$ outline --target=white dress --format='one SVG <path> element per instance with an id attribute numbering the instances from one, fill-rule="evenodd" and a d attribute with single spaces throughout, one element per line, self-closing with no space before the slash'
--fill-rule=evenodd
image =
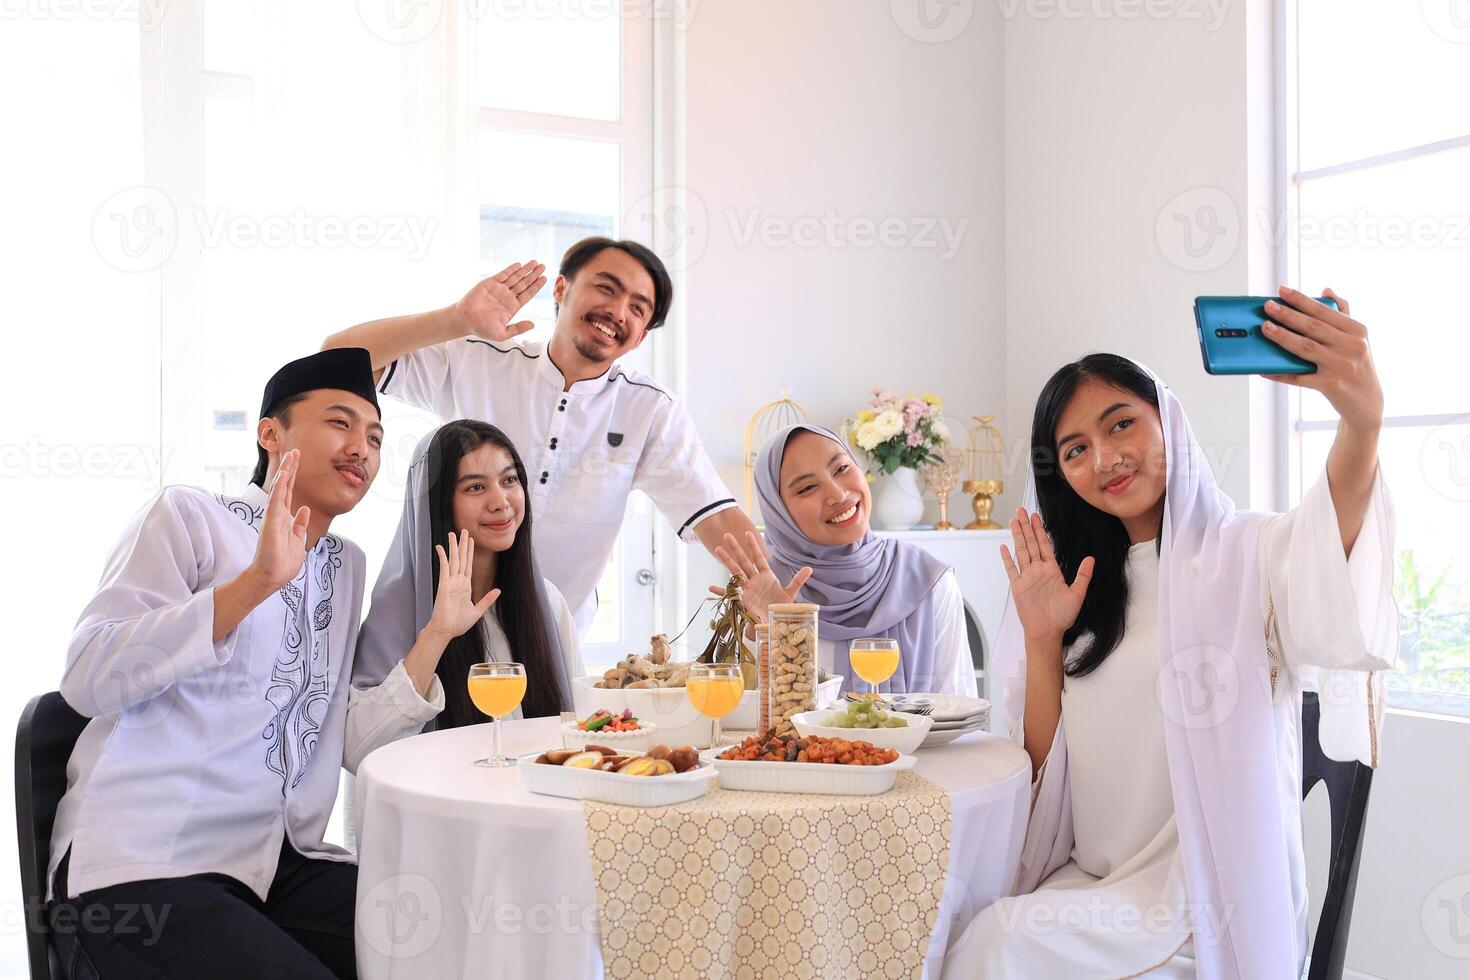
<path id="1" fill-rule="evenodd" d="M 962 594 L 954 572 L 951 568 L 939 578 L 926 601 L 933 604 L 935 630 L 934 671 L 937 681 L 931 693 L 945 693 L 978 696 L 978 690 L 968 638 Z M 820 624 L 818 630 L 818 664 L 829 672 L 833 670 L 838 647 L 848 641 L 823 640 Z M 855 676 L 844 679 L 843 690 L 868 690 L 865 682 Z"/>
<path id="2" fill-rule="evenodd" d="M 1165 719 L 1158 692 L 1160 661 L 1157 639 L 1158 559 L 1154 540 L 1130 547 L 1126 565 L 1129 588 L 1124 637 L 1105 662 L 1085 677 L 1065 677 L 1061 718 L 1051 751 L 1033 782 L 1033 807 L 1048 781 L 1064 778 L 1070 799 L 1070 858 L 1029 893 L 1000 900 L 979 914 L 948 951 L 943 977 L 1193 978 L 1192 936 L 1212 911 L 1192 908 L 1186 893 L 1165 742 Z M 1304 956 L 1307 901 L 1300 831 L 1300 682 L 1314 671 L 1298 660 L 1312 626 L 1302 612 L 1323 617 L 1372 616 L 1384 583 L 1355 571 L 1374 568 L 1393 544 L 1384 524 L 1366 524 L 1349 558 L 1346 588 L 1321 588 L 1316 569 L 1329 560 L 1341 562 L 1342 546 L 1325 477 L 1297 509 L 1266 522 L 1259 543 L 1262 623 L 1270 606 L 1276 611 L 1283 659 L 1275 717 L 1278 771 L 1290 812 L 1283 814 L 1299 946 Z M 1340 650 L 1341 663 L 1322 666 L 1349 669 L 1361 665 L 1363 651 Z M 1296 629 L 1282 614 L 1288 589 L 1296 589 Z M 1388 506 L 1377 479 L 1371 508 Z M 1044 820 L 1034 810 L 1027 845 Z M 1302 606 L 1300 593 L 1310 593 L 1310 604 Z M 1316 664 L 1325 651 L 1314 649 Z"/>

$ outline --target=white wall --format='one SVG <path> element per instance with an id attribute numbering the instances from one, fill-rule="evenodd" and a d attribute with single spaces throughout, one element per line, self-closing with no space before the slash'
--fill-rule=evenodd
<path id="1" fill-rule="evenodd" d="M 687 278 L 687 377 L 684 396 L 714 461 L 737 496 L 742 492 L 742 434 L 753 411 L 786 389 L 824 424 L 835 425 L 862 405 L 871 386 L 941 395 L 958 435 L 972 414 L 1000 414 L 1004 408 L 1002 62 L 999 17 L 993 4 L 978 4 L 963 35 L 947 43 L 928 43 L 904 32 L 885 3 L 854 4 L 847 0 L 703 0 L 687 33 L 686 188 L 696 243 Z M 690 554 L 691 599 L 721 577 L 697 547 Z M 906 245 L 864 244 L 864 226 L 891 220 Z M 925 232 L 930 218 L 962 231 L 953 247 L 939 230 Z M 752 220 L 768 223 L 769 235 L 744 238 Z M 796 244 L 796 236 L 813 230 L 818 244 Z"/>

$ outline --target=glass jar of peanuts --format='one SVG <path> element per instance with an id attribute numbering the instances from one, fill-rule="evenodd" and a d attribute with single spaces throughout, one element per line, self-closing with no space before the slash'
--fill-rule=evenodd
<path id="1" fill-rule="evenodd" d="M 791 603 L 769 605 L 766 617 L 770 628 L 768 663 L 769 684 L 764 694 L 769 716 L 769 724 L 778 735 L 793 732 L 792 715 L 815 709 L 818 657 L 818 606 L 814 604 Z"/>

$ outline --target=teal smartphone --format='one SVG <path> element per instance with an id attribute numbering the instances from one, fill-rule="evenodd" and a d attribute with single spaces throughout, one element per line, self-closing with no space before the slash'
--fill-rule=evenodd
<path id="1" fill-rule="evenodd" d="M 1314 364 L 1288 351 L 1265 336 L 1260 328 L 1266 320 L 1265 303 L 1279 297 L 1223 296 L 1201 296 L 1194 301 L 1195 317 L 1205 372 L 1214 375 L 1270 374 L 1309 374 L 1317 371 Z M 1331 298 L 1321 297 L 1317 300 L 1335 311 L 1338 306 Z"/>

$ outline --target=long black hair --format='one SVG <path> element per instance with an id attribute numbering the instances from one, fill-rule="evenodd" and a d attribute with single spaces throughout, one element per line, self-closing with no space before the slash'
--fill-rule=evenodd
<path id="1" fill-rule="evenodd" d="M 1125 570 L 1130 537 L 1121 519 L 1094 507 L 1079 496 L 1068 483 L 1059 465 L 1056 437 L 1060 417 L 1081 383 L 1091 380 L 1132 393 L 1157 409 L 1159 403 L 1153 379 L 1132 360 L 1110 353 L 1092 353 L 1057 370 L 1045 385 L 1036 404 L 1031 436 L 1032 463 L 1039 509 L 1061 570 L 1068 582 L 1073 581 L 1082 560 L 1091 554 L 1095 560 L 1091 581 L 1076 621 L 1063 636 L 1064 647 L 1089 633 L 1093 637 L 1082 654 L 1069 660 L 1064 669 L 1067 676 L 1084 676 L 1102 664 L 1123 638 L 1128 592 Z"/>
<path id="2" fill-rule="evenodd" d="M 535 578 L 532 556 L 532 516 L 530 494 L 527 490 L 521 523 L 511 547 L 497 556 L 495 586 L 502 591 L 492 610 L 507 637 L 512 658 L 525 666 L 527 689 L 521 705 L 524 718 L 555 715 L 571 706 L 569 692 L 563 689 L 551 639 L 555 624 L 549 621 L 538 598 L 543 586 Z M 489 443 L 500 447 L 509 454 L 522 488 L 527 486 L 525 466 L 513 444 L 501 430 L 479 420 L 456 420 L 439 427 L 426 453 L 429 479 L 427 487 L 431 543 L 445 544 L 449 534 L 459 532 L 453 518 L 453 503 L 461 459 L 467 454 Z M 491 720 L 471 702 L 466 681 L 470 665 L 490 660 L 483 631 L 477 626 L 450 641 L 436 669 L 445 693 L 445 707 L 439 718 L 440 727 L 456 727 Z M 440 576 L 437 556 L 429 555 L 436 596 Z"/>

